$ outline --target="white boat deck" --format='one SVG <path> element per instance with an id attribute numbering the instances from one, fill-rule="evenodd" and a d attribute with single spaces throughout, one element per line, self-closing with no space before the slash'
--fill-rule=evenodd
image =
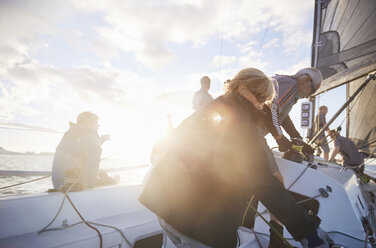
<path id="1" fill-rule="evenodd" d="M 82 247 L 99 247 L 100 244 L 99 237 L 96 231 L 90 228 L 83 223 L 64 229 L 45 232 L 39 234 L 38 231 L 48 224 L 56 214 L 59 206 L 63 197 L 63 193 L 51 193 L 49 194 L 42 194 L 35 196 L 25 196 L 4 200 L 0 200 L 0 223 L 8 223 L 10 224 L 0 226 L 0 247 L 10 247 L 15 248 L 32 247 L 30 248 L 55 247 L 75 248 Z M 74 203 L 86 221 L 112 226 L 120 229 L 126 238 L 133 247 L 146 247 L 144 246 L 137 246 L 136 242 L 162 233 L 161 228 L 154 214 L 143 207 L 137 200 L 141 185 L 132 185 L 130 186 L 106 187 L 87 191 L 70 193 L 71 198 Z M 112 228 L 94 225 L 100 232 L 103 239 L 103 247 L 129 247 L 118 231 Z M 70 225 L 81 221 L 67 200 L 66 200 L 61 212 L 58 217 L 54 222 L 51 228 L 61 228 L 63 221 Z M 19 225 L 22 223 L 26 225 Z"/>
<path id="2" fill-rule="evenodd" d="M 319 189 L 329 186 L 332 190 L 327 197 L 320 196 L 315 199 L 319 206 L 317 215 L 322 219 L 321 226 L 337 244 L 345 244 L 347 248 L 364 247 L 365 236 L 362 221 L 369 216 L 369 208 L 375 208 L 375 199 L 368 197 L 369 191 L 374 192 L 376 188 L 375 183 L 361 184 L 352 170 L 344 170 L 341 166 L 323 161 L 314 161 L 315 168 L 309 167 L 307 162 L 301 164 L 288 161 L 282 158 L 280 153 L 275 152 L 275 157 L 287 188 L 293 183 L 290 191 L 309 197 L 316 197 L 319 193 Z M 83 247 L 99 247 L 99 236 L 95 231 L 82 223 L 69 228 L 38 234 L 38 231 L 45 227 L 56 215 L 63 198 L 63 193 L 44 193 L 35 195 L 8 197 L 0 200 L 0 247 L 10 247 L 14 248 L 29 247 L 33 248 L 54 247 L 74 248 Z M 133 248 L 151 248 L 156 247 L 170 248 L 174 247 L 168 239 L 162 237 L 162 230 L 154 214 L 137 201 L 142 188 L 142 185 L 117 185 L 76 192 L 68 193 L 71 199 L 86 221 L 112 226 L 120 229 Z M 102 235 L 104 248 L 119 248 L 130 247 L 116 229 L 95 225 Z M 69 202 L 66 200 L 59 215 L 50 228 L 62 228 L 64 223 L 70 225 L 81 221 Z M 256 218 L 255 228 L 262 243 L 266 245 L 268 241 L 269 228 L 260 218 Z M 251 242 L 251 247 L 259 247 L 254 235 L 250 229 L 240 228 L 239 233 L 242 243 Z M 300 244 L 290 239 L 291 235 L 285 230 L 285 236 L 295 247 L 300 247 Z M 263 207 L 260 203 L 258 211 L 263 212 Z M 268 219 L 269 215 L 265 212 L 264 217 Z M 369 243 L 366 247 L 372 247 Z"/>
<path id="3" fill-rule="evenodd" d="M 28 233 L 12 237 L 4 238 L 0 240 L 0 247 L 24 248 L 25 247 L 35 248 L 46 247 L 62 247 L 66 248 L 81 247 L 99 247 L 99 238 L 97 233 L 83 223 L 82 223 L 75 226 L 61 230 L 51 231 L 39 234 L 35 232 Z M 162 233 L 159 224 L 154 216 L 151 212 L 143 210 L 143 211 L 134 212 L 95 220 L 92 222 L 113 226 L 119 228 L 123 233 L 129 242 L 134 246 L 135 242 L 145 237 L 153 236 Z M 103 247 L 128 247 L 119 232 L 111 228 L 94 225 L 101 233 L 103 240 Z"/>

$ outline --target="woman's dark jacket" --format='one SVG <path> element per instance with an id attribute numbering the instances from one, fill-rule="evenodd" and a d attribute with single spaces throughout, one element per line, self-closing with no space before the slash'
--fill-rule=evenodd
<path id="1" fill-rule="evenodd" d="M 237 94 L 232 98 L 219 97 L 200 111 L 196 112 L 182 122 L 172 135 L 166 155 L 152 171 L 139 200 L 148 208 L 180 232 L 207 245 L 214 247 L 235 247 L 237 240 L 236 232 L 241 223 L 242 216 L 253 193 L 257 191 L 260 184 L 265 180 L 275 179 L 270 173 L 265 152 L 268 148 L 262 135 L 258 133 L 257 121 L 262 117 L 262 112 L 258 111 L 244 98 Z"/>

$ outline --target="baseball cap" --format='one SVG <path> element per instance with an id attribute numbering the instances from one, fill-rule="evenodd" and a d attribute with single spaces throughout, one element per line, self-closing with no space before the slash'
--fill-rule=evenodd
<path id="1" fill-rule="evenodd" d="M 305 74 L 309 76 L 312 80 L 312 86 L 314 90 L 314 92 L 312 92 L 312 94 L 317 91 L 320 87 L 323 79 L 321 72 L 317 69 L 312 67 L 308 67 L 298 71 L 298 72 L 294 75 L 298 77 L 303 75 Z"/>

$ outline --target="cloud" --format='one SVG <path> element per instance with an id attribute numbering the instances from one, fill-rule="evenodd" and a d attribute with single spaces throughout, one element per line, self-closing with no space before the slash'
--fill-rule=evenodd
<path id="1" fill-rule="evenodd" d="M 266 71 L 268 63 L 269 62 L 264 61 L 260 56 L 260 54 L 253 51 L 249 51 L 248 54 L 239 58 L 240 64 L 244 67 L 252 67 L 257 68 L 263 71 Z"/>
<path id="2" fill-rule="evenodd" d="M 37 34 L 53 33 L 56 30 L 54 25 L 56 21 L 64 17 L 68 6 L 61 1 L 54 1 L 42 0 L 37 2 L 30 0 L 26 0 L 24 1 L 1 1 L 0 16 L 0 32 L 2 35 L 2 41 L 7 40 L 13 40 L 21 37 L 25 40 L 35 38 Z"/>
<path id="3" fill-rule="evenodd" d="M 26 0 L 22 1 L 0 1 L 0 33 L 2 37 L 0 41 L 0 118 L 11 119 L 18 114 L 25 116 L 41 116 L 52 108 L 55 114 L 73 107 L 77 109 L 101 104 L 124 107 L 134 107 L 143 103 L 139 100 L 150 102 L 160 93 L 156 83 L 150 76 L 145 76 L 145 68 L 160 71 L 177 61 L 177 46 L 184 45 L 198 49 L 208 46 L 222 38 L 230 44 L 244 44 L 239 46 L 240 54 L 222 56 L 222 65 L 227 67 L 238 61 L 244 67 L 253 66 L 263 70 L 269 63 L 254 50 L 260 45 L 256 38 L 268 27 L 269 32 L 276 32 L 281 34 L 280 38 L 266 39 L 263 50 L 276 48 L 277 44 L 283 44 L 286 53 L 294 53 L 297 47 L 310 46 L 311 30 L 307 30 L 304 16 L 308 16 L 313 7 L 312 1 L 295 1 L 291 0 L 271 1 L 189 1 L 185 0 L 175 1 L 96 1 L 90 0 L 72 1 Z M 203 70 L 182 75 L 182 83 L 180 87 L 184 90 L 197 89 L 200 76 L 211 73 Z M 220 93 L 220 83 L 237 73 L 229 68 L 223 68 L 221 73 L 211 72 L 212 83 Z M 132 67 L 121 60 L 121 66 L 112 68 L 113 60 L 119 57 L 125 53 Z M 207 63 L 218 64 L 220 58 L 211 54 Z M 70 60 L 64 55 L 77 56 Z M 51 59 L 55 52 L 57 62 Z M 70 53 L 59 55 L 61 51 Z"/>
<path id="4" fill-rule="evenodd" d="M 306 23 L 302 16 L 308 15 L 314 6 L 308 1 L 301 1 L 285 0 L 276 2 L 271 0 L 263 1 L 225 1 L 223 4 L 213 0 L 205 1 L 172 1 L 156 2 L 140 1 L 114 2 L 95 4 L 91 0 L 87 1 L 78 1 L 74 4 L 83 11 L 96 12 L 101 12 L 106 25 L 97 27 L 98 34 L 111 45 L 127 52 L 135 53 L 137 61 L 152 69 L 160 69 L 172 62 L 174 58 L 173 51 L 169 49 L 169 43 L 184 43 L 191 42 L 197 47 L 201 47 L 212 39 L 222 37 L 226 40 L 239 42 L 249 40 L 251 36 L 265 30 L 282 32 L 282 42 L 286 47 L 286 52 L 294 52 L 294 47 L 307 44 L 307 34 L 312 30 L 304 30 Z M 291 8 L 291 4 L 297 7 Z"/>
<path id="5" fill-rule="evenodd" d="M 234 56 L 223 56 L 215 55 L 212 61 L 213 67 L 214 65 L 217 69 L 220 66 L 227 66 L 232 64 L 236 62 L 237 60 L 238 59 Z"/>
<path id="6" fill-rule="evenodd" d="M 280 42 L 278 38 L 273 38 L 275 39 L 269 40 L 264 46 L 263 44 L 262 49 L 274 48 L 279 47 L 280 47 L 280 43 L 278 42 Z"/>
<path id="7" fill-rule="evenodd" d="M 293 75 L 298 71 L 303 68 L 308 67 L 310 67 L 310 59 L 308 56 L 300 61 L 284 70 L 279 70 L 275 72 L 276 74 L 289 75 Z"/>
<path id="8" fill-rule="evenodd" d="M 204 1 L 165 1 L 161 2 L 145 1 L 110 1 L 100 2 L 92 0 L 72 1 L 3 1 L 0 9 L 0 31 L 3 40 L 13 41 L 22 37 L 25 44 L 34 42 L 32 46 L 34 50 L 38 48 L 39 35 L 67 37 L 67 42 L 81 43 L 81 46 L 91 47 L 102 58 L 108 60 L 115 56 L 118 49 L 122 50 L 127 53 L 134 53 L 135 60 L 152 70 L 160 70 L 174 61 L 176 52 L 170 48 L 170 43 L 191 43 L 197 47 L 201 47 L 211 40 L 222 37 L 226 40 L 238 42 L 247 41 L 253 35 L 263 31 L 268 27 L 270 32 L 274 30 L 282 33 L 283 38 L 281 42 L 286 46 L 286 52 L 293 52 L 297 46 L 309 44 L 310 34 L 311 30 L 304 30 L 306 24 L 301 16 L 306 16 L 312 11 L 313 5 L 310 1 L 302 1 L 284 0 L 276 2 L 271 0 L 261 1 L 228 1 L 220 2 L 212 0 Z M 77 31 L 80 27 L 74 26 L 74 21 L 80 21 L 87 30 L 81 38 L 75 30 L 70 30 L 73 26 Z M 82 17 L 95 18 L 100 21 L 88 23 Z"/>
<path id="9" fill-rule="evenodd" d="M 50 66 L 45 66 L 38 63 L 38 61 L 30 61 L 27 63 L 13 66 L 0 75 L 1 95 L 0 102 L 4 109 L 0 114 L 0 118 L 9 119 L 13 117 L 17 114 L 24 114 L 36 115 L 41 114 L 29 106 L 44 104 L 47 106 L 52 103 L 57 106 L 72 106 L 77 105 L 88 106 L 96 102 L 101 103 L 101 102 L 124 107 L 135 107 L 140 105 L 140 99 L 150 99 L 157 91 L 154 80 L 140 77 L 136 74 L 129 71 L 113 69 L 100 69 L 87 66 L 77 67 L 65 69 L 61 69 Z"/>

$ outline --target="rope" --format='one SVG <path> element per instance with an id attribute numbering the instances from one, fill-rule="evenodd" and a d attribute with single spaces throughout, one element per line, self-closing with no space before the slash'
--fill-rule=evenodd
<path id="1" fill-rule="evenodd" d="M 49 231 L 61 230 L 75 226 L 79 224 L 83 223 L 97 232 L 100 240 L 100 248 L 102 248 L 103 244 L 103 239 L 100 231 L 96 228 L 91 225 L 96 225 L 114 229 L 118 232 L 119 232 L 122 237 L 129 247 L 133 247 L 132 246 L 130 242 L 122 232 L 119 228 L 109 225 L 94 222 L 90 221 L 86 221 L 80 213 L 79 211 L 73 203 L 68 194 L 75 185 L 76 185 L 80 178 L 79 178 L 65 191 L 63 199 L 56 214 L 53 219 L 49 222 L 50 223 L 37 233 L 41 233 Z M 60 213 L 66 198 L 68 200 L 82 221 L 75 223 L 71 225 L 65 226 L 58 228 L 48 228 L 56 219 Z"/>
<path id="2" fill-rule="evenodd" d="M 250 206 L 251 205 L 254 198 L 254 196 L 253 194 L 249 202 L 248 203 L 247 207 L 243 215 L 242 222 L 241 221 L 241 226 L 243 226 L 245 221 L 245 218 Z"/>
<path id="3" fill-rule="evenodd" d="M 122 231 L 118 228 L 113 226 L 99 223 L 89 221 L 90 224 L 106 227 L 114 229 L 119 232 L 122 237 L 128 245 L 129 247 L 133 247 L 132 246 L 130 242 L 125 236 Z"/>
<path id="4" fill-rule="evenodd" d="M 309 163 L 308 164 L 301 174 L 297 177 L 294 181 L 287 189 L 288 190 L 290 190 L 293 185 L 301 178 L 308 168 L 311 168 L 309 167 L 313 164 Z"/>
<path id="5" fill-rule="evenodd" d="M 45 176 L 35 179 L 34 179 L 27 181 L 15 184 L 2 187 L 0 189 L 1 190 L 16 186 L 32 182 L 44 179 L 50 177 L 50 175 L 46 176 Z"/>
<path id="6" fill-rule="evenodd" d="M 331 234 L 339 234 L 355 240 L 363 243 L 365 241 L 361 239 L 355 237 L 342 232 L 336 231 L 330 231 L 326 233 Z M 265 236 L 270 237 L 270 234 L 260 232 L 256 232 L 257 234 Z M 295 239 L 291 238 L 286 238 L 284 239 L 293 241 Z M 337 244 L 332 244 L 335 245 L 339 245 Z"/>
<path id="7" fill-rule="evenodd" d="M 277 235 L 289 248 L 293 248 L 293 246 L 279 233 L 277 229 L 266 220 L 252 205 L 249 205 L 250 208 L 265 222 Z"/>
<path id="8" fill-rule="evenodd" d="M 129 247 L 133 247 L 132 246 L 130 242 L 125 236 L 121 230 L 122 229 L 120 229 L 116 227 L 104 224 L 94 222 L 90 221 L 86 221 L 89 223 L 93 225 L 96 225 L 110 228 L 114 229 L 118 232 L 119 232 L 122 237 L 128 245 Z M 43 231 L 44 232 L 53 231 L 57 231 L 66 229 L 70 228 L 79 224 L 83 224 L 84 222 L 82 221 L 80 221 L 73 224 L 69 225 L 67 225 L 62 227 L 56 228 L 50 228 Z"/>
<path id="9" fill-rule="evenodd" d="M 339 126 L 340 127 L 342 126 L 344 122 L 348 117 L 353 108 L 358 100 L 359 100 L 361 95 L 364 92 L 365 86 L 361 91 L 360 93 L 352 104 L 351 108 L 348 110 L 346 115 L 343 119 Z M 329 134 L 326 135 L 326 136 L 321 139 L 317 142 L 316 143 L 317 147 L 316 148 L 320 145 L 323 145 L 328 144 L 332 141 L 325 142 L 327 143 L 321 144 L 321 143 L 325 138 L 329 136 Z M 319 123 L 319 119 L 317 123 L 317 132 L 321 130 L 318 129 Z M 318 113 L 318 119 L 320 118 L 320 116 Z M 318 103 L 320 99 L 318 96 Z"/>
<path id="10" fill-rule="evenodd" d="M 256 232 L 255 232 L 254 228 L 251 228 L 252 231 L 258 244 L 260 248 L 264 248 L 263 247 L 258 237 Z"/>
<path id="11" fill-rule="evenodd" d="M 85 224 L 90 228 L 96 231 L 98 234 L 100 242 L 100 248 L 102 248 L 103 244 L 103 239 L 101 234 L 99 230 L 86 221 L 75 206 L 72 201 L 68 195 L 67 193 L 66 196 L 66 197 L 71 204 L 74 209 L 80 218 L 83 222 Z"/>
<path id="12" fill-rule="evenodd" d="M 45 231 L 49 231 L 48 227 L 53 223 L 58 216 L 61 211 L 62 208 L 65 201 L 67 195 L 74 186 L 78 181 L 78 179 L 77 178 L 76 182 L 72 183 L 72 184 L 66 191 L 65 193 L 64 191 L 64 196 L 62 201 L 56 214 L 52 220 L 43 228 L 39 231 L 38 232 L 39 234 L 45 232 Z"/>

